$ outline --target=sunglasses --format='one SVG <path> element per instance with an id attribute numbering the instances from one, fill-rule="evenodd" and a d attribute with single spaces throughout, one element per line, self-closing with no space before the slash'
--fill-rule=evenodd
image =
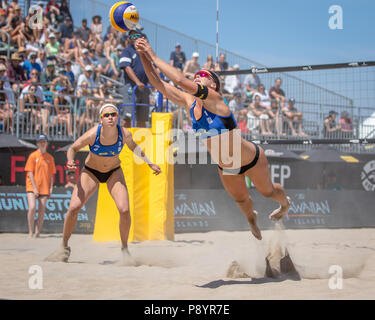
<path id="1" fill-rule="evenodd" d="M 117 112 L 114 112 L 110 113 L 106 113 L 102 114 L 102 115 L 103 118 L 107 118 L 111 116 L 112 117 L 117 117 L 118 115 L 118 113 Z"/>
<path id="2" fill-rule="evenodd" d="M 142 37 L 142 35 L 138 33 L 134 34 L 133 34 L 128 37 L 132 40 L 133 40 L 137 39 L 141 37 Z"/>
<path id="3" fill-rule="evenodd" d="M 209 72 L 203 71 L 199 71 L 194 75 L 194 79 L 198 78 L 196 77 L 198 76 L 202 78 L 211 78 L 212 80 L 212 76 Z"/>

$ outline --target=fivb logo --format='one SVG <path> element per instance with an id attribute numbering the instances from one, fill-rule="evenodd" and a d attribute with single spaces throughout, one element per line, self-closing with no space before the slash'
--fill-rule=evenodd
<path id="1" fill-rule="evenodd" d="M 331 30 L 335 30 L 339 29 L 342 30 L 343 28 L 343 10 L 341 6 L 337 5 L 333 5 L 330 7 L 328 12 L 332 15 L 329 19 L 328 25 Z"/>

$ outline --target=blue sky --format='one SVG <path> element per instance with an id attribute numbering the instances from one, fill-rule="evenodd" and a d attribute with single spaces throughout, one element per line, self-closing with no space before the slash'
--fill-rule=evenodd
<path id="1" fill-rule="evenodd" d="M 219 0 L 220 13 L 219 38 L 219 45 L 223 48 L 268 66 L 281 66 L 314 64 L 369 60 L 375 60 L 375 43 L 374 39 L 375 21 L 375 0 L 235 0 L 229 1 Z M 135 0 L 131 2 L 136 5 L 141 17 L 212 44 L 216 42 L 216 0 L 191 0 L 187 1 L 173 0 Z M 112 0 L 81 0 L 71 2 L 73 16 L 77 16 L 76 23 L 80 25 L 81 14 L 89 18 L 93 12 L 92 3 L 94 3 L 95 13 L 101 14 L 104 22 L 108 21 L 108 7 L 118 1 Z M 340 5 L 343 11 L 343 30 L 331 30 L 327 24 L 331 16 L 328 11 L 331 5 Z"/>
<path id="2" fill-rule="evenodd" d="M 343 62 L 360 60 L 374 60 L 375 56 L 374 32 L 375 28 L 375 0 L 275 0 L 237 0 L 227 1 L 219 0 L 220 13 L 219 40 L 219 46 L 269 66 L 279 66 Z M 147 0 L 137 0 L 133 2 L 137 7 L 141 16 L 155 22 L 213 44 L 216 40 L 216 0 L 192 0 L 188 1 L 166 0 L 153 1 Z M 331 5 L 340 5 L 343 10 L 343 30 L 331 30 L 328 25 L 330 15 L 328 11 Z M 111 3 L 116 1 L 107 1 Z"/>

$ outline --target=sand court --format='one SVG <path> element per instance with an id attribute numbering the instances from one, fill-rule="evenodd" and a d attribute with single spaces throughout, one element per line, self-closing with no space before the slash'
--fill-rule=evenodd
<path id="1" fill-rule="evenodd" d="M 73 234 L 70 244 L 72 250 L 69 263 L 52 263 L 43 260 L 61 243 L 61 234 L 44 234 L 38 239 L 28 239 L 26 234 L 0 234 L 0 259 L 1 263 L 0 284 L 0 298 L 5 299 L 164 299 L 332 299 L 375 299 L 375 233 L 373 229 L 347 229 L 285 230 L 279 229 L 263 231 L 263 241 L 256 241 L 250 232 L 231 232 L 217 231 L 205 233 L 194 233 L 176 234 L 175 241 L 148 241 L 129 244 L 129 249 L 136 262 L 136 267 L 121 266 L 121 257 L 120 244 L 116 242 L 97 243 L 92 241 L 92 235 Z M 274 277 L 266 276 L 266 258 L 274 248 L 287 251 L 301 279 L 285 275 Z M 31 266 L 39 266 L 42 271 L 42 289 L 30 289 L 29 282 L 34 273 L 29 271 Z M 342 276 L 342 288 L 329 288 L 338 283 L 336 275 Z M 337 265 L 343 270 L 341 274 L 337 272 Z"/>

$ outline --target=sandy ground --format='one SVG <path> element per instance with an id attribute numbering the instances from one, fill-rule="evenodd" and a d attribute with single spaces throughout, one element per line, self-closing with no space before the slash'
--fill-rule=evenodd
<path id="1" fill-rule="evenodd" d="M 70 244 L 72 251 L 69 264 L 45 262 L 44 258 L 57 248 L 61 241 L 61 235 L 43 235 L 37 239 L 28 239 L 25 234 L 0 234 L 0 299 L 157 299 L 294 299 L 375 299 L 375 229 L 350 229 L 326 230 L 299 230 L 263 231 L 263 240 L 260 242 L 254 239 L 249 232 L 220 232 L 177 234 L 174 241 L 149 241 L 129 244 L 129 250 L 137 262 L 137 266 L 129 267 L 121 266 L 120 244 L 116 242 L 102 243 L 93 243 L 91 235 L 73 235 Z M 274 279 L 264 277 L 266 265 L 265 256 L 274 243 L 284 243 L 302 279 L 298 281 L 290 279 Z M 42 289 L 30 289 L 29 284 L 35 275 L 30 267 L 34 265 L 40 266 L 42 273 Z M 237 262 L 241 271 L 250 277 L 238 278 L 233 274 L 229 277 L 228 269 L 233 261 Z M 331 265 L 341 266 L 343 273 L 342 288 L 330 288 L 329 284 L 336 286 L 341 284 L 335 277 L 338 269 L 333 269 L 333 274 L 328 273 Z"/>

